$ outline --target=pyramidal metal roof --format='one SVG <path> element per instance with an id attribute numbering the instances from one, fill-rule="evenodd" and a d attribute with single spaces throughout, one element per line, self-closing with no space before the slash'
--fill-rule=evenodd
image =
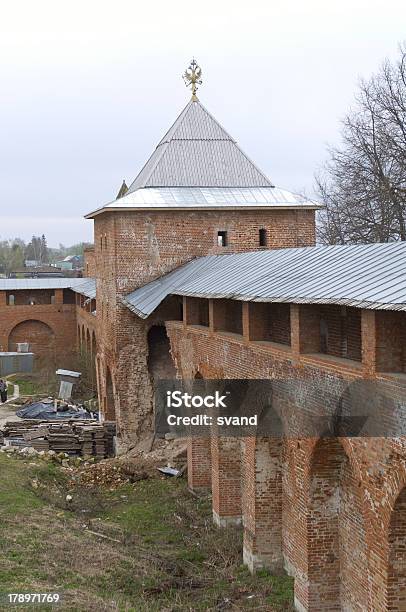
<path id="1" fill-rule="evenodd" d="M 129 188 L 128 194 L 145 187 L 273 187 L 272 183 L 241 150 L 235 141 L 199 101 L 192 99 L 181 113 L 175 122 L 159 143 L 152 155 Z"/>
<path id="2" fill-rule="evenodd" d="M 122 210 L 178 209 L 257 208 L 320 208 L 319 204 L 285 190 L 276 188 L 270 180 L 247 156 L 228 133 L 199 101 L 195 96 L 186 106 L 161 140 L 152 154 L 125 194 L 120 193 L 117 199 L 88 214 L 85 218 L 91 218 L 105 211 Z"/>

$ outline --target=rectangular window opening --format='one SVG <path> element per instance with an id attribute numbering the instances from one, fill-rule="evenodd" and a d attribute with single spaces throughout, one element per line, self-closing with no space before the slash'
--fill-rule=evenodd
<path id="1" fill-rule="evenodd" d="M 217 242 L 218 246 L 222 247 L 226 247 L 227 245 L 227 231 L 218 231 L 217 238 Z"/>
<path id="2" fill-rule="evenodd" d="M 262 228 L 263 229 L 259 229 L 259 245 L 260 247 L 264 247 L 267 246 L 267 233 L 266 229 Z"/>

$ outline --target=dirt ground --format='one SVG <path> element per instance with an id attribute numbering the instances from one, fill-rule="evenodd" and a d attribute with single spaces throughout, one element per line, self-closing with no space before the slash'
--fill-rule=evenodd
<path id="1" fill-rule="evenodd" d="M 15 414 L 19 407 L 12 405 L 14 404 L 4 403 L 5 404 L 0 403 L 0 430 L 4 426 L 7 421 L 20 420 Z"/>

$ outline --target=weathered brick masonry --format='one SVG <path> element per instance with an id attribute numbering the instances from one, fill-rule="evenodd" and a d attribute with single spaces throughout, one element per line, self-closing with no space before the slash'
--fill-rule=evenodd
<path id="1" fill-rule="evenodd" d="M 181 318 L 181 306 L 175 298 L 157 311 L 144 322 L 121 303 L 121 297 L 194 258 L 202 255 L 248 251 L 258 249 L 260 227 L 267 230 L 269 248 L 315 244 L 314 210 L 234 211 L 169 211 L 151 212 L 107 212 L 96 217 L 94 227 L 96 262 L 99 341 L 98 364 L 102 406 L 108 406 L 116 414 L 122 445 L 129 445 L 144 432 L 151 432 L 153 396 L 150 374 L 148 370 L 148 331 L 152 326 L 162 324 L 166 319 Z M 217 233 L 223 230 L 227 231 L 227 246 L 217 246 Z"/>
<path id="2" fill-rule="evenodd" d="M 91 362 L 96 352 L 96 318 L 91 312 L 91 305 L 90 301 L 85 307 L 85 298 L 68 289 L 38 289 L 34 288 L 30 290 L 17 289 L 10 291 L 0 291 L 0 346 L 2 351 L 17 351 L 17 343 L 29 343 L 31 351 L 35 353 L 35 361 L 36 367 L 73 367 L 77 362 L 78 350 L 80 346 L 88 355 Z"/>
<path id="3" fill-rule="evenodd" d="M 97 347 L 96 363 L 100 404 L 105 417 L 117 419 L 119 440 L 125 448 L 152 434 L 155 382 L 160 377 L 207 378 L 251 378 L 293 381 L 298 387 L 286 398 L 282 392 L 275 393 L 275 404 L 284 423 L 288 423 L 296 434 L 284 439 L 259 436 L 245 439 L 195 438 L 188 440 L 188 485 L 195 490 L 212 488 L 214 520 L 219 526 L 243 522 L 245 562 L 253 571 L 261 567 L 287 571 L 295 578 L 295 603 L 297 611 L 365 610 L 371 612 L 406 610 L 406 493 L 405 447 L 402 439 L 303 437 L 303 425 L 329 408 L 328 398 L 341 396 L 350 382 L 355 396 L 360 380 L 380 381 L 389 394 L 402 400 L 405 390 L 405 314 L 346 307 L 330 303 L 322 304 L 253 303 L 221 299 L 208 300 L 171 295 L 151 308 L 147 314 L 133 307 L 129 294 L 198 256 L 315 245 L 314 205 L 276 188 L 245 156 L 230 137 L 194 96 L 160 143 L 131 186 L 117 200 L 87 215 L 94 220 L 95 264 L 97 283 L 97 316 L 79 311 L 78 337 L 87 341 L 90 318 L 96 319 Z M 147 303 L 149 287 L 142 299 Z"/>
<path id="4" fill-rule="evenodd" d="M 76 315 L 74 302 L 74 294 L 67 290 L 60 289 L 52 290 L 38 290 L 34 289 L 30 291 L 19 290 L 10 292 L 0 290 L 0 345 L 4 351 L 15 351 L 17 342 L 28 342 L 40 361 L 64 364 L 68 367 L 76 353 Z"/>
<path id="5" fill-rule="evenodd" d="M 252 570 L 265 566 L 275 571 L 284 567 L 295 579 L 295 601 L 297 610 L 406 610 L 406 535 L 405 492 L 406 477 L 404 440 L 367 438 L 300 439 L 300 411 L 297 437 L 293 439 L 253 438 L 231 441 L 213 437 L 211 441 L 212 467 L 207 460 L 207 441 L 189 439 L 189 484 L 196 489 L 212 482 L 214 519 L 219 525 L 242 520 L 244 527 L 244 560 Z M 182 377 L 193 378 L 198 371 L 203 378 L 228 378 L 291 379 L 312 381 L 329 394 L 341 388 L 343 383 L 365 379 L 379 380 L 396 397 L 405 398 L 406 382 L 402 369 L 404 349 L 399 357 L 398 341 L 392 346 L 397 359 L 389 360 L 389 345 L 382 338 L 391 338 L 404 323 L 406 314 L 368 311 L 349 312 L 346 325 L 339 321 L 344 313 L 328 307 L 290 305 L 290 345 L 262 340 L 264 331 L 254 316 L 270 305 L 243 303 L 242 334 L 232 333 L 214 328 L 215 310 L 224 310 L 224 303 L 213 300 L 210 305 L 211 319 L 208 327 L 171 321 L 166 324 L 177 369 Z M 376 370 L 382 362 L 395 364 L 393 373 Z M 184 311 L 197 310 L 197 301 L 187 298 Z M 320 318 L 329 319 L 327 347 Z M 285 400 L 283 409 L 291 422 L 291 408 Z"/>

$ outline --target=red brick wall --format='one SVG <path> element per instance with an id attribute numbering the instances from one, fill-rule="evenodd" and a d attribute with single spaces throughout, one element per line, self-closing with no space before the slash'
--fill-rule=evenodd
<path id="1" fill-rule="evenodd" d="M 116 412 L 120 421 L 119 428 L 123 444 L 133 444 L 136 436 L 150 435 L 152 419 L 152 389 L 147 368 L 147 334 L 151 324 L 178 317 L 179 305 L 166 305 L 145 322 L 130 312 L 120 301 L 121 296 L 194 258 L 208 254 L 238 252 L 258 249 L 260 228 L 268 229 L 268 248 L 294 247 L 315 244 L 314 211 L 229 211 L 174 211 L 105 213 L 96 217 L 94 225 L 94 236 L 96 264 L 100 370 L 102 375 L 109 363 L 116 386 Z M 228 231 L 228 247 L 217 247 L 217 231 Z"/>
<path id="2" fill-rule="evenodd" d="M 390 371 L 395 372 L 406 372 L 406 325 L 404 313 L 398 312 L 384 312 L 376 311 L 377 346 L 377 367 L 378 371 L 386 372 Z"/>
<path id="3" fill-rule="evenodd" d="M 89 277 L 94 278 L 96 275 L 96 266 L 95 251 L 95 247 L 93 246 L 91 247 L 86 247 L 84 250 L 84 264 L 83 277 Z"/>
<path id="4" fill-rule="evenodd" d="M 211 460 L 211 441 L 210 437 L 199 437 L 196 436 L 188 438 L 187 443 L 188 447 L 187 452 L 188 473 L 190 476 L 188 480 L 189 487 L 194 491 L 207 490 L 211 490 L 212 482 L 211 473 L 212 469 Z"/>
<path id="5" fill-rule="evenodd" d="M 245 438 L 243 445 L 242 478 L 242 512 L 244 519 L 244 562 L 254 570 L 266 567 L 279 573 L 283 566 L 282 545 L 282 441 L 276 438 Z"/>
<path id="6" fill-rule="evenodd" d="M 212 435 L 211 440 L 212 493 L 212 501 L 213 517 L 216 524 L 220 526 L 228 524 L 237 524 L 241 522 L 241 441 L 239 438 L 227 438 L 216 435 Z"/>
<path id="7" fill-rule="evenodd" d="M 97 341 L 97 318 L 85 309 L 75 305 L 75 294 L 67 290 L 58 289 L 53 291 L 35 290 L 30 291 L 18 290 L 11 292 L 15 297 L 15 306 L 9 305 L 5 290 L 0 293 L 0 344 L 1 350 L 11 350 L 16 351 L 16 342 L 29 342 L 31 350 L 37 354 L 36 364 L 42 366 L 69 368 L 76 367 L 78 351 L 81 346 L 85 351 L 88 335 L 90 339 L 91 360 L 95 356 Z M 37 303 L 31 306 L 26 304 L 26 299 L 28 295 L 33 297 Z M 50 293 L 55 294 L 54 303 L 50 303 Z"/>
<path id="8" fill-rule="evenodd" d="M 208 300 L 204 299 L 194 298 L 184 298 L 183 300 L 184 318 L 187 324 L 194 325 L 202 325 L 208 327 L 209 323 L 209 304 Z"/>
<path id="9" fill-rule="evenodd" d="M 45 322 L 33 320 L 28 320 L 17 324 L 10 333 L 8 343 L 8 351 L 17 351 L 17 343 L 29 342 L 29 350 L 35 353 L 36 357 L 42 358 L 47 356 L 54 361 L 55 357 L 55 335 L 53 330 Z"/>
<path id="10" fill-rule="evenodd" d="M 339 357 L 345 357 L 360 361 L 361 359 L 361 311 L 358 309 L 333 305 L 319 307 L 320 318 L 325 321 L 327 328 L 327 354 Z"/>
<path id="11" fill-rule="evenodd" d="M 213 318 L 213 330 L 224 331 L 242 335 L 242 301 L 223 299 L 219 299 L 217 300 L 212 300 Z"/>
<path id="12" fill-rule="evenodd" d="M 75 335 L 77 349 L 82 353 L 87 353 L 90 361 L 93 362 L 97 354 L 97 338 L 98 334 L 97 329 L 97 318 L 89 312 L 83 307 L 77 306 L 76 309 L 76 337 Z"/>
<path id="13" fill-rule="evenodd" d="M 361 610 L 368 600 L 368 588 L 364 573 L 367 567 L 365 528 L 362 509 L 362 502 L 359 498 L 358 483 L 354 480 L 354 476 L 343 448 L 337 439 L 323 439 L 316 445 L 310 467 L 310 486 L 308 559 L 309 567 L 309 588 L 307 602 L 308 609 L 338 610 L 342 609 Z"/>
<path id="14" fill-rule="evenodd" d="M 14 296 L 14 305 L 28 305 L 31 300 L 35 300 L 35 304 L 51 304 L 52 298 L 54 295 L 54 290 L 20 290 L 16 291 L 7 291 L 7 303 L 10 304 L 10 296 Z"/>
<path id="15" fill-rule="evenodd" d="M 387 610 L 392 611 L 404 610 L 406 607 L 406 575 L 405 566 L 406 544 L 406 487 L 401 492 L 396 502 L 391 518 L 389 534 L 389 556 L 388 579 L 389 586 L 388 593 Z"/>
<path id="16" fill-rule="evenodd" d="M 266 451 L 262 445 L 256 450 L 252 439 L 242 440 L 242 508 L 244 527 L 244 558 L 251 568 L 266 566 L 275 568 L 282 562 L 289 573 L 295 577 L 295 600 L 298 609 L 318 612 L 336 609 L 380 611 L 403 609 L 399 601 L 403 589 L 405 572 L 404 536 L 405 512 L 401 500 L 394 511 L 395 501 L 406 481 L 406 449 L 403 441 L 394 439 L 359 438 L 324 441 L 321 446 L 311 439 L 300 439 L 300 413 L 290 414 L 290 406 L 284 403 L 286 418 L 296 417 L 298 425 L 298 439 L 284 440 L 280 455 L 271 446 Z M 343 380 L 360 380 L 362 376 L 377 376 L 404 400 L 406 389 L 406 380 L 396 375 L 375 373 L 376 330 L 375 319 L 368 310 L 361 313 L 363 335 L 363 364 L 358 365 L 353 361 L 320 355 L 296 354 L 298 337 L 302 337 L 302 346 L 309 346 L 306 334 L 312 335 L 312 328 L 305 326 L 311 318 L 310 306 L 304 309 L 306 317 L 301 320 L 303 329 L 297 329 L 297 316 L 301 308 L 292 308 L 292 329 L 296 329 L 292 349 L 246 341 L 246 337 L 227 336 L 197 327 L 185 327 L 178 323 L 167 323 L 174 358 L 181 376 L 188 378 L 198 371 L 211 378 L 265 378 L 298 377 L 305 380 L 323 381 L 329 393 L 340 387 Z M 216 442 L 218 455 L 212 463 L 212 481 L 214 490 L 220 492 L 233 477 L 232 456 L 225 452 L 224 458 Z M 216 516 L 230 517 L 230 501 L 215 492 L 213 498 Z M 220 469 L 221 461 L 229 469 Z M 234 485 L 233 496 L 239 488 Z M 238 461 L 238 451 L 233 460 Z"/>
<path id="17" fill-rule="evenodd" d="M 267 304 L 268 310 L 268 340 L 275 342 L 290 345 L 291 340 L 290 323 L 290 304 Z"/>
<path id="18" fill-rule="evenodd" d="M 42 365 L 52 367 L 56 365 L 62 368 L 70 368 L 74 362 L 76 351 L 76 322 L 75 305 L 63 304 L 63 290 L 55 290 L 55 304 L 19 305 L 20 299 L 17 291 L 13 291 L 16 298 L 16 306 L 7 305 L 6 291 L 0 292 L 0 345 L 3 350 L 16 350 L 15 342 L 29 342 L 37 353 Z M 34 289 L 31 293 L 38 302 L 44 299 L 44 292 Z"/>

